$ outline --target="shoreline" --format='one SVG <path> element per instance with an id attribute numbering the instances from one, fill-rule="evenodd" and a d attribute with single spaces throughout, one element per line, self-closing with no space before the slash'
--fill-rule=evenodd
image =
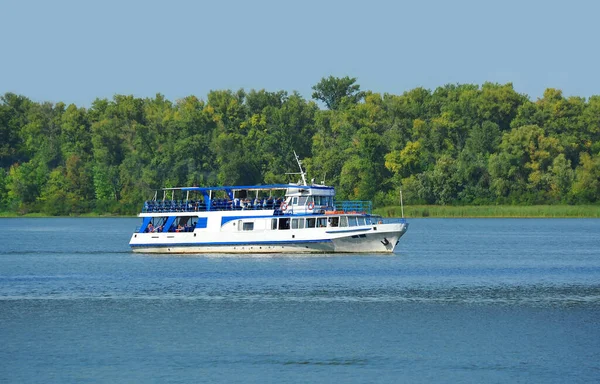
<path id="1" fill-rule="evenodd" d="M 468 206 L 447 206 L 425 205 L 404 206 L 404 216 L 410 218 L 600 218 L 600 205 L 540 205 L 524 206 L 502 205 Z M 385 217 L 398 217 L 402 216 L 400 206 L 391 206 L 374 209 L 374 213 L 379 214 Z"/>
<path id="2" fill-rule="evenodd" d="M 600 205 L 542 205 L 524 206 L 502 205 L 468 206 L 409 205 L 408 205 L 404 207 L 404 217 L 409 218 L 600 218 Z M 77 215 L 59 216 L 52 216 L 39 213 L 30 213 L 22 215 L 12 212 L 0 212 L 0 218 L 117 218 L 136 218 L 138 215 L 112 215 L 89 213 Z M 400 205 L 373 209 L 373 213 L 386 217 L 402 217 Z"/>

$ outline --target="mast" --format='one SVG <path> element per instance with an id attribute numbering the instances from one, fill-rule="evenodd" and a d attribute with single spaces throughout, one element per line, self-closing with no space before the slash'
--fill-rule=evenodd
<path id="1" fill-rule="evenodd" d="M 307 186 L 306 177 L 306 175 L 302 167 L 302 162 L 299 158 L 295 151 L 293 151 L 300 170 L 300 174 L 302 178 L 303 185 L 306 186 Z"/>
<path id="2" fill-rule="evenodd" d="M 400 196 L 401 212 L 402 218 L 404 218 L 403 200 L 402 195 L 402 189 L 400 189 Z"/>

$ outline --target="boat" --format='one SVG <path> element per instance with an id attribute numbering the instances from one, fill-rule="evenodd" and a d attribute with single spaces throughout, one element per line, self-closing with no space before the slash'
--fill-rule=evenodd
<path id="1" fill-rule="evenodd" d="M 405 218 L 391 219 L 372 214 L 372 203 L 368 201 L 336 201 L 334 188 L 323 183 L 307 182 L 301 161 L 294 152 L 300 171 L 301 179 L 297 183 L 245 186 L 189 187 L 163 188 L 161 200 L 157 191 L 152 199 L 146 201 L 139 216 L 142 222 L 132 235 L 129 244 L 134 253 L 200 254 L 223 253 L 261 254 L 270 253 L 392 253 L 409 226 Z"/>

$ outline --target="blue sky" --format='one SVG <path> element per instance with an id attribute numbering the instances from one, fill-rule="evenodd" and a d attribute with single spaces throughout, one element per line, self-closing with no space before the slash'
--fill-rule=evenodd
<path id="1" fill-rule="evenodd" d="M 600 94 L 600 2 L 591 0 L 549 1 L 444 1 L 440 0 L 418 1 L 312 1 L 236 1 L 126 1 L 54 0 L 50 1 L 0 0 L 0 33 L 2 44 L 0 60 L 0 94 L 15 92 L 37 101 L 66 102 L 88 107 L 95 98 L 112 98 L 114 94 L 132 94 L 138 97 L 152 97 L 159 92 L 172 101 L 192 94 L 204 99 L 211 89 L 257 89 L 295 91 L 310 100 L 313 85 L 329 75 L 355 77 L 362 90 L 398 94 L 419 86 L 431 89 L 450 83 L 512 82 L 516 90 L 536 100 L 547 87 L 560 88 L 565 96 L 588 96 Z"/>

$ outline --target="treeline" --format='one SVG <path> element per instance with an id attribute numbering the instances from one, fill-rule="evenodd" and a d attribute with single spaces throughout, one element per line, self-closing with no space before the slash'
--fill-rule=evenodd
<path id="1" fill-rule="evenodd" d="M 415 204 L 588 204 L 600 201 L 600 96 L 564 98 L 560 90 L 547 89 L 542 98 L 534 101 L 514 90 L 511 84 L 447 85 L 431 91 L 419 87 L 399 95 L 362 92 L 355 79 L 328 77 L 314 86 L 313 100 L 306 100 L 297 93 L 233 90 L 210 91 L 205 100 L 192 96 L 172 102 L 159 95 L 145 99 L 117 94 L 112 100 L 96 99 L 88 109 L 72 105 L 33 102 L 26 97 L 10 93 L 0 96 L 0 211 L 62 215 L 89 212 L 135 214 L 156 189 L 164 187 L 277 183 L 293 181 L 285 172 L 297 172 L 293 150 L 304 160 L 309 176 L 337 187 L 338 199 L 374 200 L 376 206 L 397 204 L 401 188 L 405 201 Z"/>

